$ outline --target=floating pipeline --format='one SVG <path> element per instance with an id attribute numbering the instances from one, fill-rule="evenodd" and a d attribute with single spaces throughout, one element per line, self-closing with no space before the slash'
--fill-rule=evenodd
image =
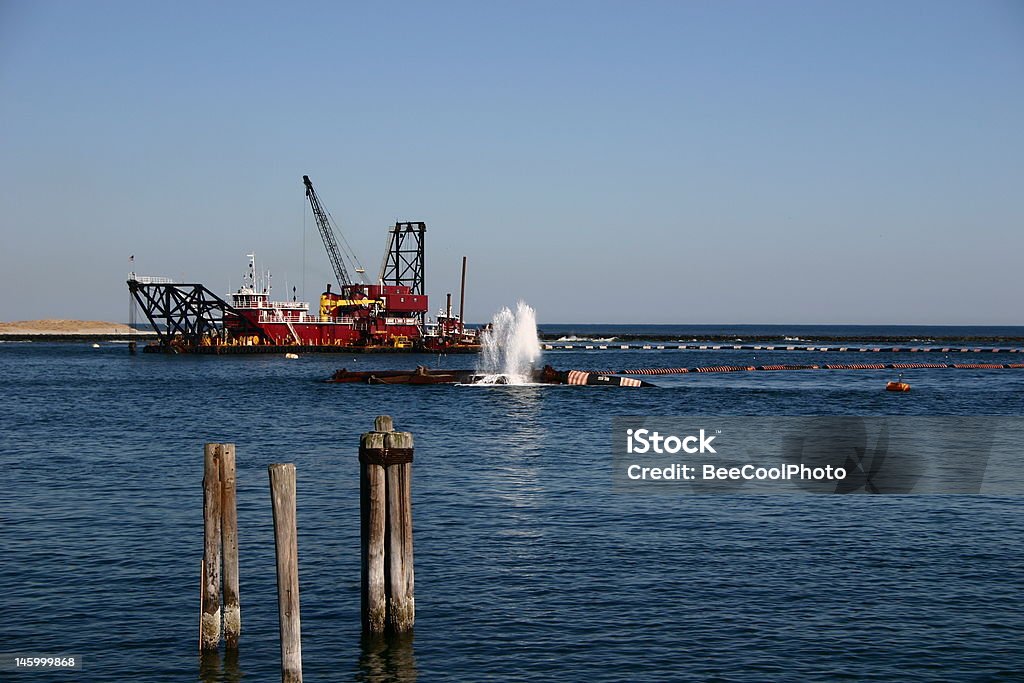
<path id="1" fill-rule="evenodd" d="M 544 343 L 543 350 L 646 350 L 696 350 L 729 351 L 733 350 L 756 351 L 800 351 L 823 352 L 888 353 L 1024 353 L 1024 348 L 1014 347 L 889 346 L 813 346 L 786 344 L 764 345 L 740 344 L 691 344 L 684 343 L 667 345 L 606 343 L 598 344 L 592 343 L 582 344 L 574 343 L 558 344 Z"/>
<path id="2" fill-rule="evenodd" d="M 598 373 L 572 370 L 568 371 L 556 371 L 548 365 L 541 372 L 541 381 L 545 383 L 585 386 L 651 387 L 656 385 L 629 377 L 622 377 L 612 374 Z"/>
<path id="3" fill-rule="evenodd" d="M 684 336 L 699 344 L 731 344 L 739 340 L 750 343 L 786 344 L 791 342 L 787 339 L 780 339 L 780 335 L 748 334 L 719 334 L 699 335 L 626 333 L 589 331 L 583 336 L 572 338 L 563 333 L 546 333 L 541 331 L 538 336 L 545 343 L 619 344 L 631 342 L 680 342 Z M 918 336 L 898 335 L 861 336 L 853 335 L 808 335 L 791 340 L 811 344 L 824 343 L 862 346 L 884 344 L 900 344 L 905 346 L 926 344 L 964 345 L 989 345 L 993 344 L 1014 345 L 1024 343 L 1024 337 L 1013 335 L 977 335 L 973 336 L 955 335 Z"/>
<path id="4" fill-rule="evenodd" d="M 592 372 L 619 375 L 664 375 L 698 373 L 721 373 L 745 371 L 769 371 L 826 370 L 909 369 L 927 368 L 946 369 L 1024 369 L 1024 363 L 1009 363 L 1005 364 L 989 363 L 879 363 L 877 364 L 833 364 L 789 365 L 731 366 L 718 366 L 667 368 L 642 368 L 608 371 L 594 371 Z"/>
<path id="5" fill-rule="evenodd" d="M 683 374 L 711 374 L 765 371 L 769 372 L 813 370 L 894 370 L 917 369 L 962 369 L 973 370 L 1024 369 L 1024 363 L 879 363 L 875 364 L 808 364 L 717 366 L 662 368 L 637 368 L 620 370 L 560 371 L 548 365 L 533 374 L 532 380 L 537 383 L 557 385 L 586 386 L 651 387 L 657 386 L 629 375 L 649 376 Z M 473 370 L 431 370 L 421 365 L 412 371 L 393 370 L 349 371 L 343 368 L 335 372 L 326 382 L 333 383 L 438 385 L 443 384 L 473 384 L 481 377 Z"/>
<path id="6" fill-rule="evenodd" d="M 325 382 L 332 383 L 395 384 L 429 385 L 448 384 L 473 384 L 480 376 L 476 372 L 468 370 L 431 370 L 423 366 L 418 366 L 414 371 L 393 370 L 365 371 L 349 371 L 344 368 L 337 371 Z M 655 385 L 630 377 L 621 377 L 611 373 L 604 373 L 576 371 L 559 371 L 546 365 L 542 370 L 534 371 L 532 380 L 537 383 L 563 385 L 635 387 L 649 387 Z"/>

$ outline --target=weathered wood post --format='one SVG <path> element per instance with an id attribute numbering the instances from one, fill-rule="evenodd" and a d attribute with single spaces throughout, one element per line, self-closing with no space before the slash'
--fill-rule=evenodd
<path id="1" fill-rule="evenodd" d="M 221 573 L 221 519 L 220 450 L 217 444 L 206 444 L 204 450 L 204 546 L 202 608 L 200 636 L 200 651 L 216 650 L 219 644 L 221 631 L 220 587 Z"/>
<path id="2" fill-rule="evenodd" d="M 199 629 L 199 648 L 201 655 L 203 651 L 203 623 L 205 599 L 205 584 L 206 580 L 205 563 L 205 557 L 200 564 L 200 589 L 199 593 L 200 601 L 199 619 L 198 623 Z"/>
<path id="3" fill-rule="evenodd" d="M 404 633 L 412 630 L 415 619 L 411 493 L 411 465 L 413 454 L 413 438 L 410 432 L 390 432 L 385 439 L 385 450 L 387 489 L 388 553 L 388 602 L 387 625 L 394 633 Z"/>
<path id="4" fill-rule="evenodd" d="M 276 554 L 281 650 L 281 663 L 282 683 L 302 683 L 300 615 L 297 548 L 296 491 L 296 473 L 294 463 L 268 465 L 273 513 Z"/>
<path id="5" fill-rule="evenodd" d="M 379 416 L 375 422 L 375 432 L 363 433 L 360 443 L 361 499 L 362 619 L 364 630 L 370 633 L 381 633 L 387 630 L 397 633 L 409 632 L 413 628 L 415 613 L 413 551 L 411 505 L 411 464 L 413 457 L 413 438 L 409 432 L 394 432 L 390 416 Z"/>
<path id="6" fill-rule="evenodd" d="M 228 649 L 237 649 L 241 630 L 239 591 L 236 487 L 235 444 L 220 444 L 221 461 L 222 525 L 223 565 L 223 601 L 224 607 L 223 624 L 225 644 Z"/>
<path id="7" fill-rule="evenodd" d="M 385 433 L 392 430 L 390 418 L 383 416 L 377 418 L 374 432 L 364 433 L 361 438 L 360 452 L 361 564 L 361 607 L 363 630 L 373 633 L 384 632 L 386 613 L 385 566 L 384 554 L 386 515 L 385 467 L 373 461 L 371 453 L 383 452 Z"/>

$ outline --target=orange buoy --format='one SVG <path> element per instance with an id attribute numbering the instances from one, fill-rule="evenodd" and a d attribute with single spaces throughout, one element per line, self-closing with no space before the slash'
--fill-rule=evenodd
<path id="1" fill-rule="evenodd" d="M 908 392 L 911 388 L 909 384 L 901 381 L 891 381 L 887 383 L 886 388 L 887 391 L 900 392 Z"/>

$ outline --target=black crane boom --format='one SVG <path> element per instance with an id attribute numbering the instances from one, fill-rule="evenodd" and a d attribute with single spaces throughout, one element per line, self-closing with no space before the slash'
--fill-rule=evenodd
<path id="1" fill-rule="evenodd" d="M 339 248 L 335 234 L 327 215 L 320 202 L 308 175 L 304 175 L 303 180 L 306 190 L 306 195 L 311 207 L 318 227 L 333 268 L 339 287 L 353 284 L 349 277 Z"/>

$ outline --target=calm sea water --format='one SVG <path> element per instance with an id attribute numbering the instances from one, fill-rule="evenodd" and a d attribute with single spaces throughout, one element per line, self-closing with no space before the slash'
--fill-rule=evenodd
<path id="1" fill-rule="evenodd" d="M 1024 414 L 1024 371 L 907 370 L 913 392 L 898 396 L 881 390 L 891 370 L 658 377 L 656 389 L 628 390 L 557 387 L 395 387 L 331 385 L 320 382 L 338 368 L 411 367 L 419 362 L 466 368 L 473 359 L 402 356 L 192 357 L 128 356 L 124 344 L 0 344 L 0 462 L 6 475 L 0 521 L 4 552 L 0 564 L 3 651 L 77 654 L 85 658 L 82 672 L 0 674 L 6 680 L 270 681 L 279 678 L 275 573 L 267 463 L 297 463 L 303 667 L 306 681 L 367 680 L 739 680 L 1010 681 L 1024 680 L 1024 554 L 1024 507 L 1020 498 L 971 497 L 642 496 L 617 492 L 611 480 L 610 418 L 614 415 Z M 412 642 L 381 644 L 361 641 L 359 622 L 358 438 L 382 412 L 415 435 L 414 501 L 417 621 Z M 202 552 L 202 445 L 209 440 L 237 443 L 243 635 L 238 659 L 197 656 L 199 569 Z M 550 351 L 544 359 L 562 369 L 752 363 L 754 351 Z M 771 362 L 807 362 L 807 353 L 774 352 Z"/>

